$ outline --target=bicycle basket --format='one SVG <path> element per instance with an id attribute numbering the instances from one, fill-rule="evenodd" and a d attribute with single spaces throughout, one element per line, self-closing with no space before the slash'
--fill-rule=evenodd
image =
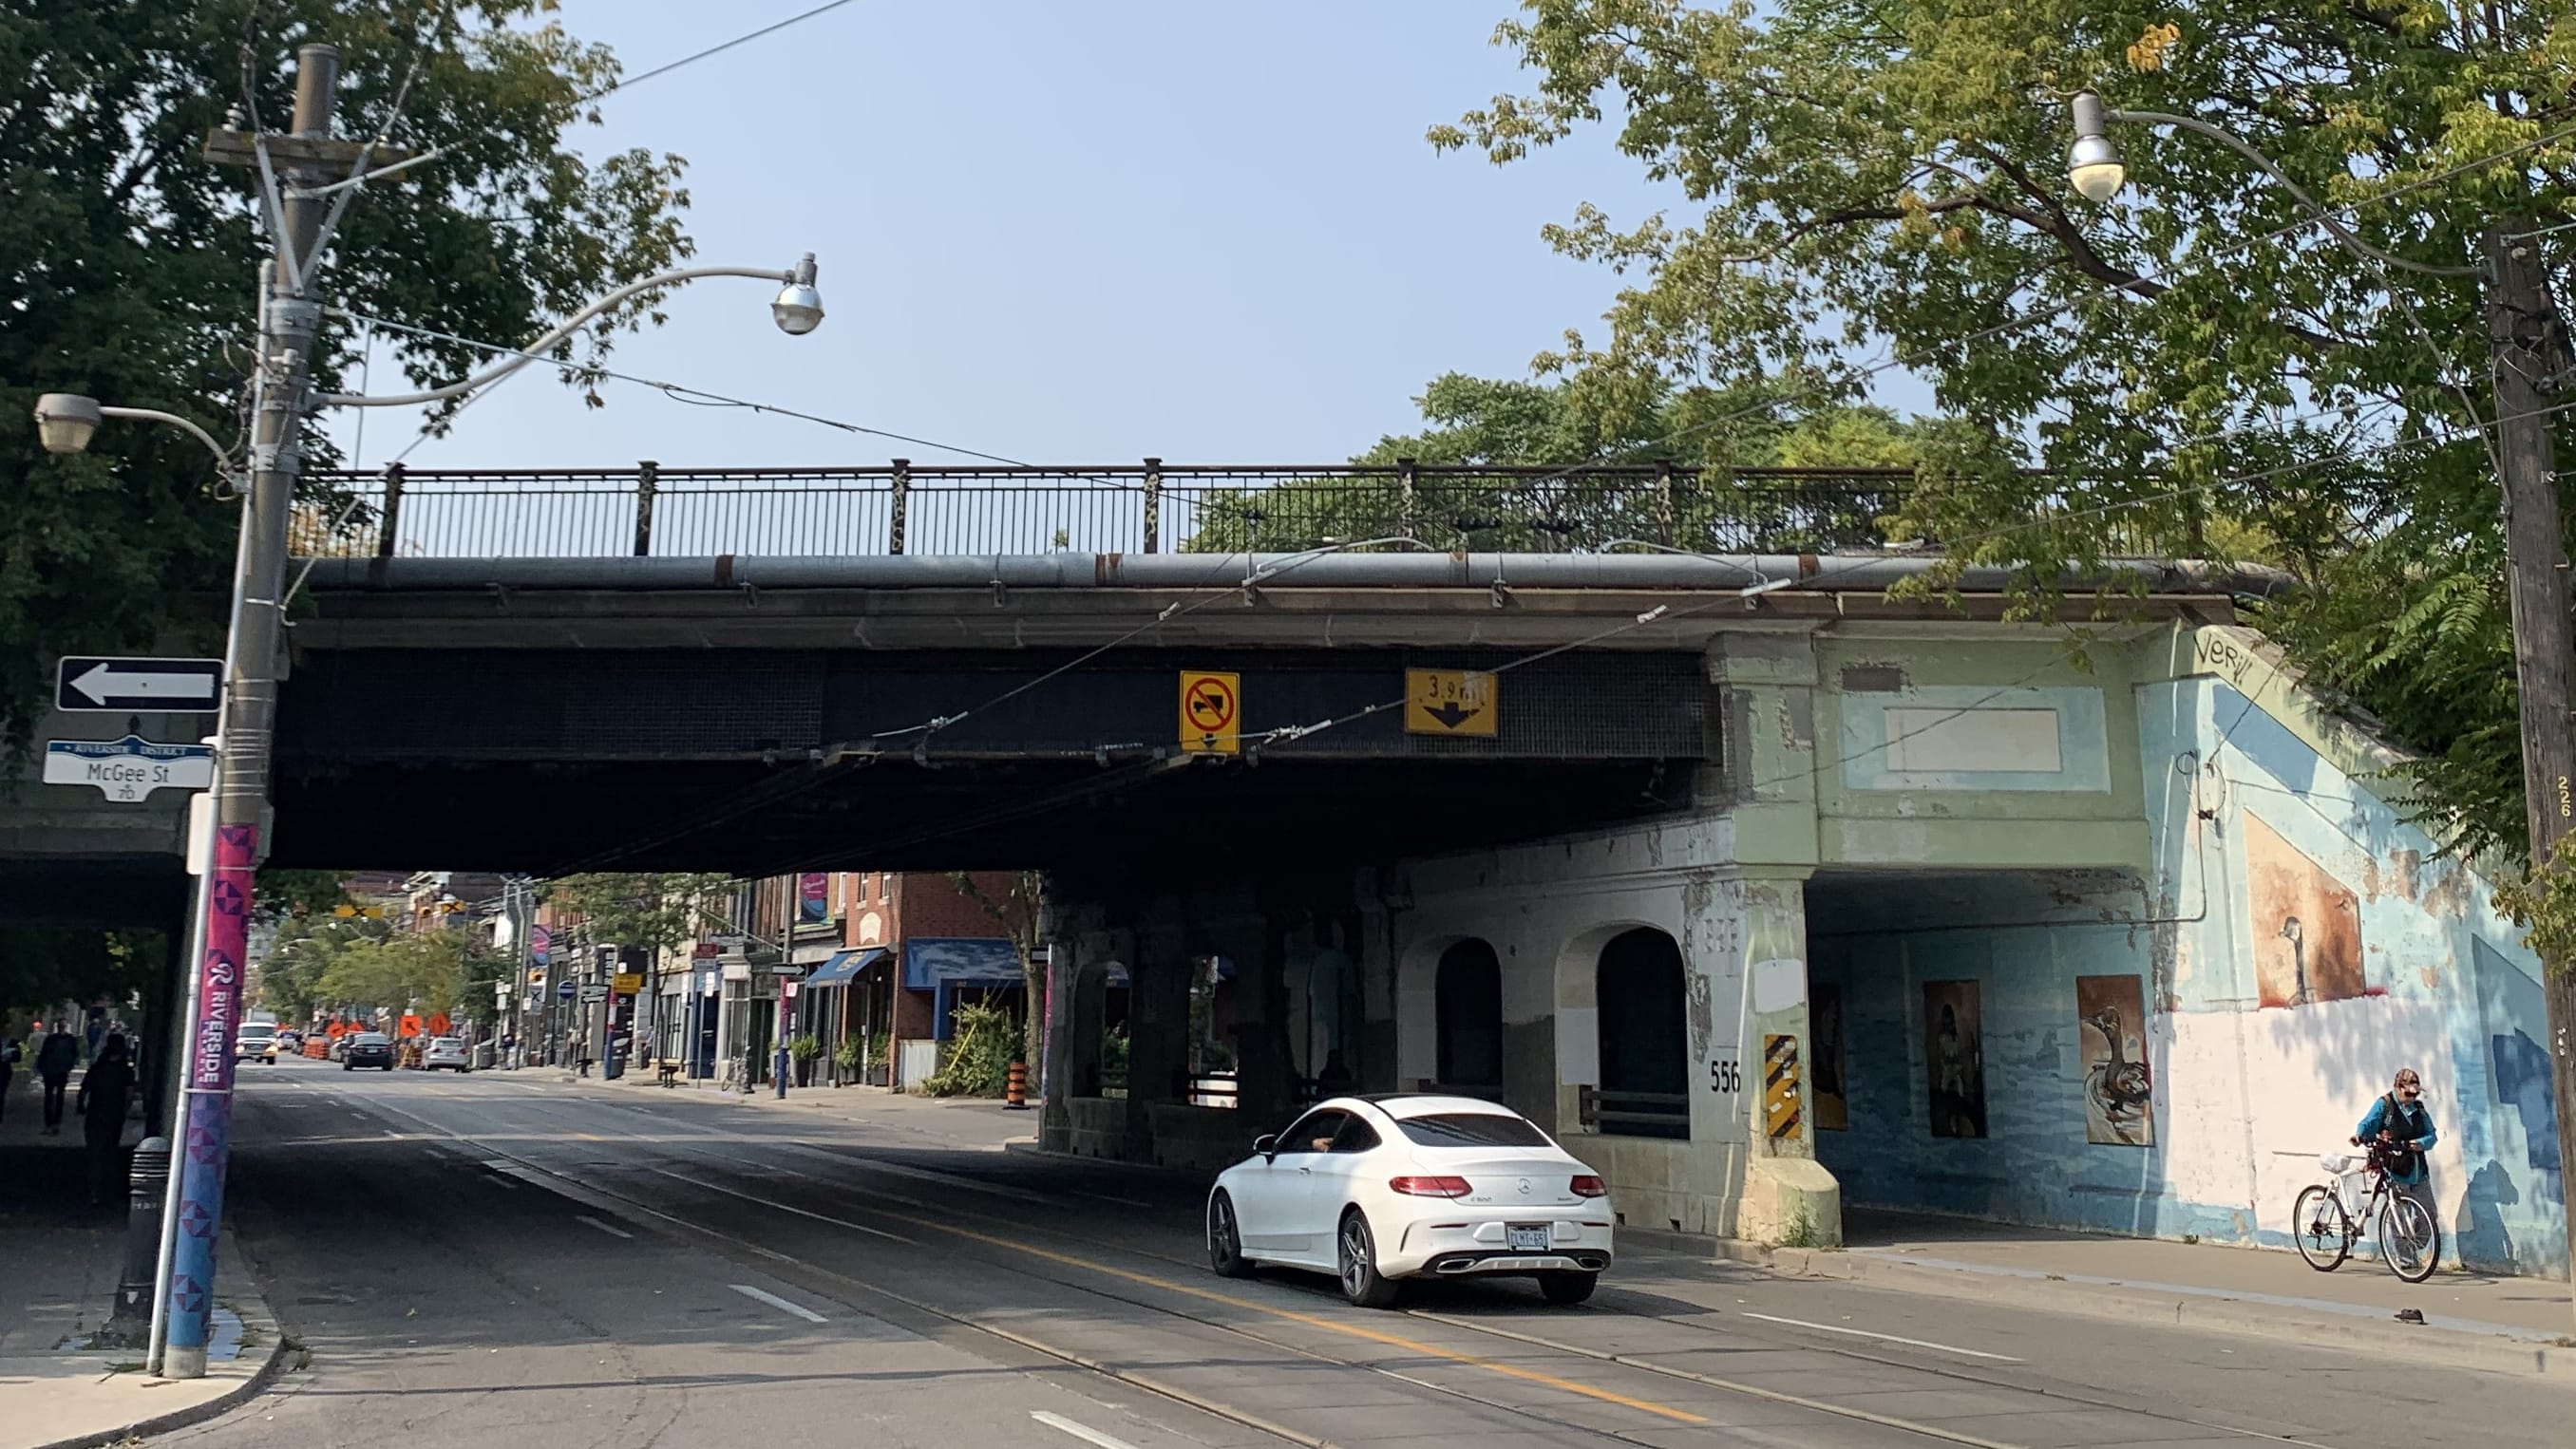
<path id="1" fill-rule="evenodd" d="M 2341 1175 L 2358 1169 L 2363 1164 L 2363 1159 L 2353 1154 L 2341 1152 L 2331 1152 L 2320 1155 L 2318 1160 L 2322 1169 L 2329 1173 Z"/>

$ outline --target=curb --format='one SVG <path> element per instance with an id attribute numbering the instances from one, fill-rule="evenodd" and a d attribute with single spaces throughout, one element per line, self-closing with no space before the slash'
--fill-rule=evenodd
<path id="1" fill-rule="evenodd" d="M 281 1371 L 287 1346 L 282 1328 L 262 1299 L 256 1310 L 238 1307 L 246 1332 L 255 1328 L 264 1332 L 267 1340 L 266 1360 L 248 1377 L 224 1394 L 197 1404 L 124 1424 L 39 1445 L 36 1449 L 97 1449 L 134 1437 L 148 1437 L 201 1423 L 224 1415 L 265 1391 Z"/>
<path id="2" fill-rule="evenodd" d="M 2212 1290 L 2176 1291 L 2173 1287 L 2083 1276 L 1949 1266 L 1880 1256 L 1874 1252 L 1770 1247 L 1740 1239 L 1696 1239 L 1689 1242 L 1721 1261 L 1743 1264 L 1783 1277 L 1855 1282 L 1888 1289 L 1967 1297 L 2134 1322 L 2148 1322 L 2278 1340 L 2289 1335 L 2309 1345 L 2392 1349 L 2453 1365 L 2576 1380 L 2576 1346 L 2506 1337 L 2458 1320 L 2407 1325 L 2366 1316 L 2375 1310 L 2350 1313 L 2301 1307 L 2298 1303 Z"/>
<path id="3" fill-rule="evenodd" d="M 1064 1164 L 1113 1169 L 1131 1174 L 1156 1178 L 1177 1183 L 1194 1183 L 1203 1187 L 1213 1184 L 1217 1174 L 1194 1169 L 1097 1157 L 1045 1148 L 1039 1138 L 1021 1137 L 1006 1140 L 1002 1145 L 1005 1152 Z"/>

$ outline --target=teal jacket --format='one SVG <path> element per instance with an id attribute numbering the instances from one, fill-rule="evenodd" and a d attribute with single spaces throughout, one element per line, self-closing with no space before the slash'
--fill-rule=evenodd
<path id="1" fill-rule="evenodd" d="M 2428 1152 L 2438 1142 L 2438 1135 L 2428 1110 L 2420 1101 L 2412 1104 L 2395 1103 L 2388 1094 L 2377 1099 L 2361 1121 L 2355 1133 L 2365 1146 L 2373 1142 L 2381 1131 L 2387 1131 L 2400 1142 L 2418 1149 L 2418 1155 L 2412 1157 L 2410 1170 L 2390 1172 L 2391 1181 L 2410 1186 L 2421 1185 L 2427 1178 L 2426 1158 L 2420 1154 Z"/>

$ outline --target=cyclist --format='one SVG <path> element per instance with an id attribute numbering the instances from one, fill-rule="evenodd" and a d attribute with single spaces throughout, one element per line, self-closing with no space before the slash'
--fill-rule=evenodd
<path id="1" fill-rule="evenodd" d="M 2439 1139 L 2423 1097 L 2419 1074 L 2409 1067 L 2395 1072 L 2391 1091 L 2376 1100 L 2360 1122 L 2351 1143 L 2368 1146 L 2393 1188 L 2420 1197 L 2428 1178 L 2425 1154 Z"/>

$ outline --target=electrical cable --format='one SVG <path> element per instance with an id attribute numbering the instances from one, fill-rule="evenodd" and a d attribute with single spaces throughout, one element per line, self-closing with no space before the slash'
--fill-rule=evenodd
<path id="1" fill-rule="evenodd" d="M 740 35 L 573 98 L 571 106 L 576 110 L 656 78 L 852 4 L 856 0 L 829 0 L 823 4 Z M 299 191 L 301 197 L 319 197 L 418 166 L 491 134 L 494 127 L 486 126 L 438 145 L 411 158 L 344 181 Z"/>

